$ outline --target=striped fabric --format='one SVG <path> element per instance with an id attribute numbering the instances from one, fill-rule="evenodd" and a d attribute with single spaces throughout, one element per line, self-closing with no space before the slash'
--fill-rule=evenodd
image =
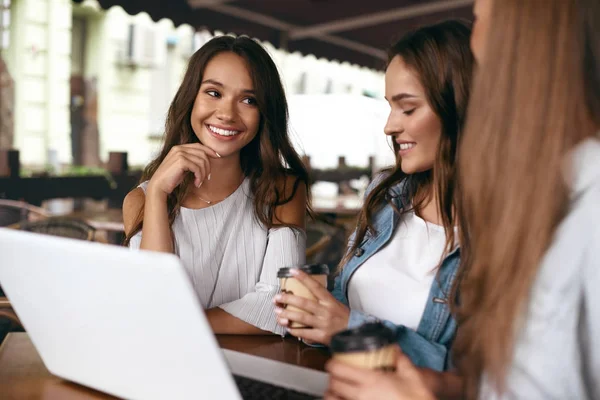
<path id="1" fill-rule="evenodd" d="M 255 216 L 253 201 L 250 191 L 250 183 L 247 178 L 234 193 L 221 202 L 204 209 L 194 209 L 182 208 L 173 225 L 175 237 L 175 252 L 181 259 L 202 305 L 206 309 L 219 307 L 236 317 L 261 329 L 283 335 L 286 330 L 276 323 L 272 299 L 279 289 L 279 285 L 276 275 L 279 268 L 305 263 L 306 236 L 304 232 L 289 228 L 265 229 Z M 130 248 L 139 249 L 141 238 L 141 232 L 132 238 Z M 145 191 L 148 182 L 144 182 L 139 186 Z"/>

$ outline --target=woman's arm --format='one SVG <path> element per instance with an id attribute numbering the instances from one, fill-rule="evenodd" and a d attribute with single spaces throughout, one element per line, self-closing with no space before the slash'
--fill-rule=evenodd
<path id="1" fill-rule="evenodd" d="M 215 334 L 226 334 L 249 335 L 270 335 L 274 333 L 261 329 L 232 315 L 221 308 L 216 307 L 205 311 L 207 318 L 212 329 Z"/>
<path id="2" fill-rule="evenodd" d="M 279 228 L 270 229 L 269 238 L 259 281 L 254 291 L 237 300 L 207 311 L 207 315 L 214 332 L 218 334 L 266 334 L 275 333 L 283 335 L 285 330 L 278 326 L 275 317 L 272 299 L 279 291 L 279 283 L 277 277 L 278 268 L 305 263 L 305 234 L 297 229 L 292 229 L 287 227 Z M 275 224 L 284 224 L 304 229 L 306 214 L 306 188 L 304 184 L 300 183 L 292 199 L 287 203 L 276 207 L 273 220 Z M 286 196 L 290 197 L 294 179 L 288 178 L 286 185 Z"/>
<path id="3" fill-rule="evenodd" d="M 142 230 L 142 239 L 140 248 L 149 250 L 172 253 L 174 252 L 173 239 L 169 222 L 167 203 L 167 194 L 160 190 L 155 188 L 150 182 L 147 187 L 144 211 L 144 222 Z"/>
<path id="4" fill-rule="evenodd" d="M 173 239 L 168 215 L 167 198 L 170 193 L 183 182 L 186 175 L 194 174 L 194 185 L 199 186 L 210 173 L 210 158 L 220 158 L 220 155 L 213 150 L 199 143 L 173 146 L 148 183 L 146 190 L 145 197 L 142 189 L 136 189 L 127 195 L 123 207 L 124 219 L 127 233 L 129 233 L 136 220 L 140 210 L 144 211 L 141 245 L 141 249 L 172 253 L 174 252 Z"/>
<path id="5" fill-rule="evenodd" d="M 347 364 L 335 359 L 331 360 L 326 367 L 330 375 L 329 386 L 325 396 L 325 400 L 370 400 L 374 399 L 383 400 L 435 400 L 435 394 L 431 391 L 420 372 L 399 349 L 396 365 L 396 372 L 389 373 L 361 368 Z"/>
<path id="6" fill-rule="evenodd" d="M 291 305 L 306 312 L 301 312 L 281 308 L 277 309 L 279 323 L 286 327 L 292 321 L 299 322 L 314 329 L 288 329 L 289 333 L 306 341 L 329 345 L 332 336 L 338 332 L 350 328 L 355 328 L 367 322 L 379 321 L 395 331 L 398 344 L 415 365 L 439 371 L 443 371 L 448 365 L 448 349 L 451 343 L 444 344 L 431 341 L 413 330 L 402 325 L 395 325 L 392 321 L 381 320 L 355 309 L 351 309 L 337 296 L 329 292 L 310 276 L 300 271 L 292 271 L 297 279 L 316 297 L 316 301 L 290 294 L 280 294 L 274 299 L 279 303 Z"/>
<path id="7" fill-rule="evenodd" d="M 125 197 L 123 205 L 123 214 L 125 233 L 129 234 L 138 221 L 138 217 L 142 212 L 143 218 L 142 238 L 140 248 L 143 249 L 163 252 L 174 253 L 173 242 L 168 218 L 167 201 L 167 195 L 162 192 L 152 189 L 149 184 L 146 193 L 140 188 L 136 188 Z"/>
<path id="8" fill-rule="evenodd" d="M 425 368 L 418 368 L 423 382 L 435 396 L 438 400 L 460 400 L 464 398 L 464 383 L 462 377 L 454 372 L 440 372 Z"/>
<path id="9" fill-rule="evenodd" d="M 355 309 L 351 309 L 347 328 L 355 328 L 367 322 L 371 322 L 377 320 L 396 331 L 397 342 L 400 346 L 402 350 L 411 360 L 416 366 L 424 368 L 429 368 L 436 371 L 441 371 L 445 370 L 448 364 L 449 347 L 452 343 L 443 344 L 429 340 L 415 331 L 403 325 L 397 325 L 390 321 L 386 320 L 381 320 Z"/>

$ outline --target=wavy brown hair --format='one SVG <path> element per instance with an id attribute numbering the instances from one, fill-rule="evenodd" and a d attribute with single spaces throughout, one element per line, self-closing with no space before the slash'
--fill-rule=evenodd
<path id="1" fill-rule="evenodd" d="M 244 175 L 250 179 L 251 190 L 254 200 L 254 212 L 259 221 L 267 228 L 285 225 L 274 223 L 275 207 L 289 202 L 295 194 L 299 184 L 305 184 L 309 200 L 310 194 L 308 173 L 299 156 L 291 144 L 288 133 L 288 109 L 285 94 L 277 68 L 265 49 L 257 42 L 245 36 L 220 36 L 212 39 L 199 49 L 190 59 L 182 82 L 170 106 L 166 119 L 164 144 L 159 154 L 144 170 L 141 181 L 150 180 L 173 146 L 200 142 L 192 128 L 191 117 L 194 102 L 200 87 L 205 69 L 210 60 L 217 55 L 224 52 L 231 52 L 243 58 L 246 62 L 252 78 L 260 117 L 258 133 L 254 139 L 241 150 L 240 161 Z M 190 174 L 167 198 L 169 221 L 171 225 L 180 211 L 181 204 L 193 179 L 194 175 Z M 126 246 L 132 237 L 142 229 L 143 219 L 142 209 L 133 228 L 127 235 L 125 242 Z M 292 188 L 285 187 L 288 175 L 296 178 Z M 307 212 L 311 214 L 310 201 L 307 205 Z"/>
<path id="2" fill-rule="evenodd" d="M 405 64 L 414 71 L 424 89 L 428 103 L 441 122 L 442 130 L 435 163 L 432 170 L 408 175 L 401 170 L 399 157 L 394 168 L 388 169 L 385 177 L 370 191 L 359 214 L 356 235 L 350 244 L 348 252 L 339 265 L 343 267 L 362 243 L 367 233 L 376 234 L 372 225 L 373 215 L 383 206 L 388 203 L 399 213 L 415 210 L 418 214 L 433 190 L 437 195 L 437 207 L 442 220 L 446 236 L 445 253 L 451 251 L 455 243 L 456 154 L 458 142 L 466 115 L 472 74 L 473 60 L 469 45 L 471 28 L 461 21 L 451 20 L 417 29 L 405 35 L 388 50 L 388 64 L 396 57 L 401 57 Z M 398 194 L 405 204 L 410 202 L 413 206 L 399 210 L 394 206 L 390 189 L 402 181 L 402 192 Z M 393 149 L 397 155 L 400 147 L 394 140 Z"/>
<path id="3" fill-rule="evenodd" d="M 494 3 L 485 56 L 476 77 L 465 133 L 459 151 L 459 166 L 462 201 L 460 213 L 467 223 L 460 225 L 466 239 L 461 251 L 460 303 L 456 311 L 459 327 L 453 351 L 459 370 L 466 379 L 468 398 L 477 398 L 483 372 L 496 390 L 502 391 L 514 346 L 515 334 L 543 255 L 547 251 L 557 227 L 567 211 L 568 189 L 564 177 L 565 157 L 569 150 L 600 126 L 600 39 L 594 28 L 600 25 L 600 2 L 596 0 L 549 0 L 541 1 L 501 0 Z"/>

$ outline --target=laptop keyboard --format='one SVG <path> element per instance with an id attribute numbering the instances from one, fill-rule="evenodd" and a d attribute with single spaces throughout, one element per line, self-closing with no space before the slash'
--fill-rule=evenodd
<path id="1" fill-rule="evenodd" d="M 314 396 L 289 389 L 244 377 L 234 375 L 234 378 L 240 392 L 244 400 L 314 400 L 319 398 Z"/>

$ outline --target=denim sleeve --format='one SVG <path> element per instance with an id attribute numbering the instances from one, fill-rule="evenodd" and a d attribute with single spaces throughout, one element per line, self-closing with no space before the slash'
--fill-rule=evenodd
<path id="1" fill-rule="evenodd" d="M 445 371 L 449 366 L 447 361 L 448 357 L 449 349 L 442 344 L 430 341 L 415 331 L 402 325 L 395 325 L 393 322 L 385 320 L 378 320 L 377 318 L 354 309 L 350 313 L 348 328 L 354 328 L 368 322 L 378 321 L 392 329 L 396 332 L 397 342 L 402 350 L 411 360 L 416 366 L 420 367 L 429 368 L 438 371 Z"/>
<path id="2" fill-rule="evenodd" d="M 335 278 L 334 283 L 334 287 L 331 293 L 337 301 L 338 301 L 347 306 L 349 306 L 348 300 L 343 292 L 341 283 L 342 281 L 341 273 Z"/>

